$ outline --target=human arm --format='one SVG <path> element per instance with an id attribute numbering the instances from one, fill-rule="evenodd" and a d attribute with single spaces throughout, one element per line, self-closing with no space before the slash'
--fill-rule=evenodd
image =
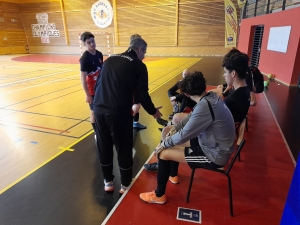
<path id="1" fill-rule="evenodd" d="M 188 120 L 184 127 L 178 131 L 178 132 L 171 136 L 166 138 L 162 143 L 163 146 L 167 148 L 184 143 L 189 140 L 197 136 L 207 128 L 212 122 L 212 118 L 208 105 L 209 104 L 205 101 L 202 102 L 197 104 L 194 110 L 190 115 Z"/>
<path id="2" fill-rule="evenodd" d="M 177 91 L 179 88 L 179 82 L 178 82 L 170 88 L 167 93 L 168 93 L 168 97 L 170 98 L 177 95 L 178 94 Z"/>
<path id="3" fill-rule="evenodd" d="M 252 92 L 254 91 L 250 92 L 250 106 L 256 106 L 257 104 L 257 102 L 256 97 L 254 92 Z"/>
<path id="4" fill-rule="evenodd" d="M 226 97 L 227 95 L 228 97 L 229 91 L 234 87 L 232 86 L 226 86 L 225 90 L 223 92 L 223 87 L 225 86 L 218 85 L 218 87 L 209 91 L 209 92 L 213 92 L 217 94 L 222 98 Z"/>

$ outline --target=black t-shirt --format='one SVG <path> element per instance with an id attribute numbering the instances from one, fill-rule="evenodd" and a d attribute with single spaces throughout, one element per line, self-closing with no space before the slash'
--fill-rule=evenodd
<path id="1" fill-rule="evenodd" d="M 253 92 L 253 85 L 254 85 L 253 83 L 252 74 L 250 69 L 249 66 L 246 74 L 245 79 L 247 85 L 250 90 L 250 92 Z"/>
<path id="2" fill-rule="evenodd" d="M 86 79 L 89 92 L 92 95 L 94 95 L 94 87 L 96 83 L 97 78 L 99 75 L 102 67 L 103 61 L 103 57 L 102 53 L 97 50 L 95 55 L 93 55 L 87 51 L 85 51 L 80 59 L 80 71 L 84 72 L 88 72 L 87 73 Z"/>
<path id="3" fill-rule="evenodd" d="M 177 96 L 178 94 L 177 90 L 180 88 L 180 82 L 179 80 L 176 84 L 171 87 L 168 91 L 168 96 L 169 98 L 173 96 Z"/>
<path id="4" fill-rule="evenodd" d="M 224 100 L 224 101 L 231 112 L 234 119 L 234 122 L 242 122 L 243 120 L 246 116 L 248 112 L 248 110 L 250 106 L 250 91 L 248 87 L 246 85 L 245 87 L 241 87 L 235 90 L 228 95 Z"/>
<path id="5" fill-rule="evenodd" d="M 138 59 L 137 54 L 132 50 L 130 49 L 123 53 L 110 56 L 103 65 L 101 75 L 97 81 L 95 88 L 94 106 L 101 108 L 102 111 L 124 113 L 131 113 L 131 109 L 133 102 L 133 95 L 135 103 L 140 103 L 147 112 L 152 115 L 156 113 L 156 109 L 150 98 L 148 91 L 148 74 L 146 65 L 142 61 Z"/>

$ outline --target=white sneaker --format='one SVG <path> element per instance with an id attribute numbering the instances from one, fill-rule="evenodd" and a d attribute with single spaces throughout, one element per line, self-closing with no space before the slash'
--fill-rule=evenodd
<path id="1" fill-rule="evenodd" d="M 129 188 L 121 184 L 121 188 L 119 192 L 121 194 L 122 194 L 127 190 L 125 189 Z"/>
<path id="2" fill-rule="evenodd" d="M 110 192 L 114 191 L 113 181 L 107 182 L 104 180 L 104 185 L 105 183 L 104 189 L 106 192 Z"/>

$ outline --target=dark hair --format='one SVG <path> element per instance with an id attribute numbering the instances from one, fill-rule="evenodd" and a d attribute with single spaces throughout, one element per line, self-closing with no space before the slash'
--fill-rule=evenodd
<path id="1" fill-rule="evenodd" d="M 230 52 L 225 55 L 222 62 L 222 66 L 229 70 L 231 73 L 233 70 L 237 72 L 239 78 L 244 80 L 248 69 L 248 65 L 249 57 L 244 53 L 243 53 L 236 49 L 232 49 Z"/>
<path id="2" fill-rule="evenodd" d="M 241 53 L 237 48 L 233 48 L 223 57 L 229 57 L 235 53 Z"/>
<path id="3" fill-rule="evenodd" d="M 202 73 L 203 72 L 195 71 L 194 72 L 184 78 L 180 83 L 180 87 L 181 91 L 189 95 L 198 95 L 200 96 L 206 89 L 206 81 Z"/>
<path id="4" fill-rule="evenodd" d="M 94 35 L 90 32 L 85 32 L 81 34 L 80 39 L 83 43 L 84 42 L 88 39 L 92 37 L 93 39 L 94 37 Z"/>

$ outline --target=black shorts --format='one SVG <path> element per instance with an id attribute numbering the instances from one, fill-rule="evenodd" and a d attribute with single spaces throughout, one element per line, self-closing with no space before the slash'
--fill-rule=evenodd
<path id="1" fill-rule="evenodd" d="M 198 139 L 198 137 L 191 139 L 190 142 L 191 147 L 185 147 L 185 159 L 188 164 L 192 169 L 197 168 L 202 168 L 215 169 L 223 167 L 212 162 L 206 157 L 202 149 L 199 144 Z"/>
<path id="2" fill-rule="evenodd" d="M 92 101 L 89 105 L 91 111 L 93 111 L 93 107 L 94 95 L 91 95 L 92 99 Z"/>

